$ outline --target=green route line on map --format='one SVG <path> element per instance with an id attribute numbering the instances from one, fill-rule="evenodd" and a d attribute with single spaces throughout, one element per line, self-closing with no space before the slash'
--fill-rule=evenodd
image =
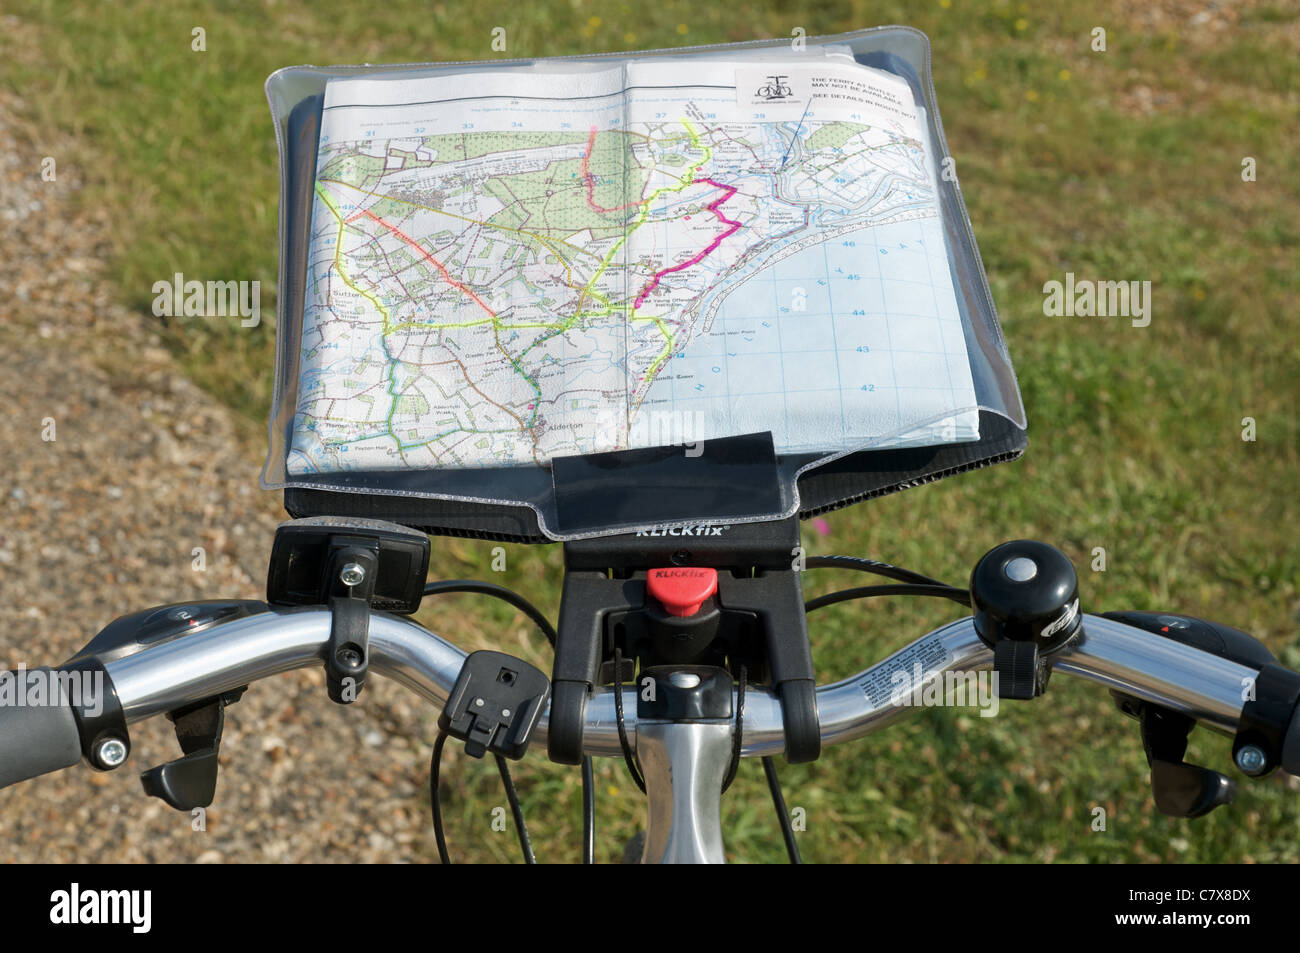
<path id="1" fill-rule="evenodd" d="M 572 283 L 572 269 L 564 255 L 539 233 L 470 218 L 362 188 L 340 180 L 323 179 L 319 181 L 349 188 L 375 198 L 400 203 L 462 221 L 532 237 L 554 254 L 566 270 L 566 287 L 577 290 Z M 521 353 L 521 359 L 535 346 L 569 329 L 578 320 L 587 317 L 609 315 L 614 310 L 606 296 L 591 288 L 590 283 L 580 291 L 579 300 L 585 295 L 602 302 L 605 309 L 596 311 L 579 311 L 573 318 L 560 322 L 512 322 L 510 328 L 548 330 L 553 333 L 541 337 Z M 416 328 L 465 328 L 485 325 L 494 319 L 486 318 L 477 321 L 453 323 L 412 321 L 385 328 L 385 334 Z M 592 255 L 584 249 L 578 248 L 561 239 L 560 243 L 575 254 Z M 608 257 L 601 265 L 602 271 L 608 262 Z"/>
<path id="2" fill-rule="evenodd" d="M 523 421 L 516 417 L 522 429 L 531 430 L 536 421 L 537 407 L 541 400 L 542 394 L 540 387 L 524 370 L 516 359 L 510 355 L 500 343 L 501 325 L 499 315 L 468 286 L 456 280 L 442 262 L 437 259 L 413 238 L 395 226 L 388 223 L 368 210 L 362 210 L 363 214 L 383 227 L 422 256 L 439 271 L 445 281 L 468 297 L 479 307 L 489 315 L 497 348 L 521 377 L 531 386 L 535 393 L 534 402 L 529 409 L 533 411 L 529 424 L 525 425 Z M 469 378 L 466 368 L 460 365 L 470 386 L 492 403 L 496 403 L 480 391 Z M 513 418 L 515 414 L 502 404 L 496 404 Z M 455 361 L 460 364 L 458 357 Z"/>
<path id="3" fill-rule="evenodd" d="M 339 210 L 331 201 L 320 183 L 315 183 L 315 191 L 325 205 L 338 220 L 340 225 L 339 234 L 336 240 L 335 269 L 345 284 L 374 304 L 382 318 L 381 341 L 386 341 L 390 319 L 388 313 L 376 298 L 363 291 L 350 281 L 344 273 L 339 260 L 342 251 L 344 233 L 347 227 L 346 220 Z M 388 434 L 398 445 L 400 450 L 402 443 L 393 430 L 392 421 L 400 395 L 393 390 L 397 386 L 395 377 L 396 363 L 388 352 L 385 342 L 385 354 L 388 359 L 388 371 L 386 376 L 389 384 L 387 391 L 390 398 L 390 409 L 385 419 L 385 427 Z"/>
<path id="4" fill-rule="evenodd" d="M 345 274 L 340 261 L 343 245 L 343 238 L 347 225 L 344 217 L 338 209 L 330 200 L 324 189 L 317 183 L 315 187 L 316 193 L 331 212 L 339 221 L 339 234 L 336 240 L 336 247 L 334 261 L 336 271 L 343 282 L 354 291 L 372 302 L 383 318 L 384 333 L 387 333 L 389 318 L 387 312 L 379 301 L 374 297 L 356 286 Z"/>
<path id="5" fill-rule="evenodd" d="M 339 237 L 336 242 L 335 263 L 336 270 L 348 286 L 374 303 L 383 318 L 383 331 L 381 336 L 388 361 L 388 394 L 391 398 L 389 411 L 385 419 L 385 425 L 388 433 L 401 449 L 407 448 L 394 431 L 392 422 L 397 410 L 397 401 L 402 395 L 393 390 L 397 385 L 395 374 L 397 362 L 387 351 L 387 335 L 391 332 L 389 315 L 376 298 L 363 292 L 348 280 L 339 266 L 343 235 L 346 228 L 346 222 L 340 211 L 330 200 L 320 183 L 316 183 L 315 191 L 340 223 Z M 517 372 L 530 384 L 536 393 L 531 420 L 525 429 L 531 429 L 535 422 L 541 395 L 540 387 L 526 374 L 522 368 L 500 345 L 498 336 L 498 347 Z M 404 233 L 385 223 L 372 213 L 366 212 L 369 217 L 412 245 L 445 273 L 445 268 Z M 495 334 L 499 334 L 499 321 L 496 314 L 471 293 L 471 297 L 490 314 Z"/>

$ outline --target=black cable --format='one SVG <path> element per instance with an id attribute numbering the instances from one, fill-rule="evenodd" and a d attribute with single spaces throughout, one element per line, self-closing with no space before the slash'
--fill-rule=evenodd
<path id="1" fill-rule="evenodd" d="M 595 864 L 594 829 L 595 810 L 594 795 L 594 776 L 593 761 L 591 755 L 585 755 L 582 764 L 583 814 L 583 864 Z"/>
<path id="2" fill-rule="evenodd" d="M 616 675 L 614 692 L 617 728 L 623 755 L 629 771 L 640 792 L 645 793 L 646 789 L 643 775 L 631 749 L 625 725 L 622 692 L 623 683 L 622 676 L 622 650 L 615 646 L 614 655 Z"/>
<path id="3" fill-rule="evenodd" d="M 557 633 L 550 621 L 528 600 L 512 590 L 500 585 L 474 580 L 445 580 L 427 583 L 422 591 L 425 596 L 460 592 L 487 595 L 508 603 L 523 613 L 539 627 L 553 649 L 557 642 Z"/>
<path id="4" fill-rule="evenodd" d="M 747 682 L 747 668 L 742 664 L 740 668 L 737 696 L 737 704 L 736 723 L 734 728 L 731 761 L 721 791 L 725 794 L 735 777 L 740 763 L 743 744 L 743 723 L 744 705 Z"/>
<path id="5" fill-rule="evenodd" d="M 524 856 L 526 864 L 536 864 L 535 856 L 533 851 L 515 786 L 510 773 L 506 759 L 500 754 L 494 755 L 516 826 L 520 846 Z"/>
<path id="6" fill-rule="evenodd" d="M 826 606 L 842 602 L 879 596 L 908 595 L 946 598 L 969 608 L 970 602 L 969 593 L 965 590 L 941 584 L 887 584 L 842 590 L 814 598 L 805 602 L 805 612 L 811 612 Z"/>
<path id="7" fill-rule="evenodd" d="M 436 842 L 440 863 L 445 864 L 451 864 L 448 852 L 445 837 L 438 790 L 442 752 L 448 736 L 447 732 L 439 730 L 431 757 L 430 778 L 431 810 Z"/>
<path id="8" fill-rule="evenodd" d="M 453 593 L 468 593 L 486 595 L 502 600 L 525 614 L 541 631 L 553 649 L 556 645 L 558 638 L 555 628 L 541 611 L 523 596 L 503 586 L 476 580 L 444 580 L 426 583 L 422 593 L 426 596 Z M 584 759 L 582 779 L 583 792 L 584 858 L 585 863 L 594 863 L 594 833 L 595 813 L 594 776 L 591 759 L 588 755 Z M 441 732 L 435 745 L 431 766 L 431 807 L 441 863 L 449 863 L 437 791 L 437 781 L 440 768 L 441 754 L 447 735 Z M 536 863 L 515 789 L 506 764 L 498 754 L 498 766 L 515 819 L 526 863 Z"/>
<path id="9" fill-rule="evenodd" d="M 762 757 L 762 762 L 769 789 L 778 817 L 790 864 L 802 864 L 801 857 L 778 778 L 773 757 Z"/>
<path id="10" fill-rule="evenodd" d="M 903 582 L 927 585 L 947 585 L 940 580 L 881 561 L 852 556 L 837 555 L 809 556 L 805 563 L 805 568 L 836 568 L 849 569 L 873 574 Z"/>

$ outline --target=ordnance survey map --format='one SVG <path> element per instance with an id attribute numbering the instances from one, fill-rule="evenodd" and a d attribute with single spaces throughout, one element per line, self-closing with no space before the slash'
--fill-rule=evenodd
<path id="1" fill-rule="evenodd" d="M 844 58 L 791 56 L 782 60 L 640 61 L 562 71 L 497 70 L 426 78 L 333 79 L 326 88 L 317 165 L 297 404 L 287 470 L 291 476 L 343 471 L 545 464 L 551 457 L 771 430 L 781 453 L 977 440 L 977 403 L 940 223 L 924 122 L 903 80 Z"/>

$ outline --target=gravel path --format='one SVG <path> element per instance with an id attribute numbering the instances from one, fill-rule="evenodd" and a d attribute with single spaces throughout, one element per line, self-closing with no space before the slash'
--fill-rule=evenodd
<path id="1" fill-rule="evenodd" d="M 58 664 L 120 613 L 193 598 L 261 598 L 272 531 L 282 516 L 278 496 L 257 489 L 258 460 L 237 442 L 226 412 L 177 373 L 143 318 L 116 306 L 99 264 L 106 224 L 72 208 L 78 171 L 60 166 L 56 183 L 41 181 L 39 152 L 12 95 L 0 90 L 0 255 L 5 275 L 0 296 L 0 448 L 0 666 Z M 322 673 L 311 669 L 259 683 L 228 711 L 217 797 L 203 832 L 192 830 L 191 818 L 142 793 L 138 772 L 180 754 L 169 724 L 161 718 L 133 727 L 131 762 L 114 773 L 97 773 L 83 766 L 0 791 L 0 862 L 388 861 L 429 859 L 427 803 L 422 797 L 432 714 L 392 684 L 372 679 L 355 711 L 340 709 L 326 699 Z M 205 571 L 193 568 L 195 546 L 206 552 Z"/>

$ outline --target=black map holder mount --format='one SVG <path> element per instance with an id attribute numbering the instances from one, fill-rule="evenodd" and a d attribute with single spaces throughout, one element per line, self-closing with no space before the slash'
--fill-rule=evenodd
<path id="1" fill-rule="evenodd" d="M 820 754 L 820 734 L 813 669 L 800 576 L 801 556 L 798 518 L 768 522 L 665 525 L 639 532 L 565 543 L 565 572 L 552 683 L 552 700 L 547 749 L 551 761 L 577 765 L 582 759 L 585 706 L 595 687 L 634 680 L 636 666 L 718 666 L 736 675 L 744 665 L 750 683 L 770 685 L 778 695 L 783 711 L 786 761 L 794 763 L 814 761 Z M 672 612 L 648 591 L 651 574 L 671 574 L 675 567 L 716 574 L 716 588 L 686 614 Z M 615 649 L 622 653 L 624 672 L 615 671 Z"/>
<path id="2" fill-rule="evenodd" d="M 267 600 L 271 605 L 328 606 L 332 615 L 331 636 L 325 659 L 328 694 L 332 700 L 343 705 L 355 701 L 364 685 L 369 662 L 368 637 L 371 610 L 410 614 L 419 608 L 428 569 L 431 542 L 426 534 L 397 524 L 367 519 L 323 517 L 287 521 L 278 526 L 268 571 Z"/>

